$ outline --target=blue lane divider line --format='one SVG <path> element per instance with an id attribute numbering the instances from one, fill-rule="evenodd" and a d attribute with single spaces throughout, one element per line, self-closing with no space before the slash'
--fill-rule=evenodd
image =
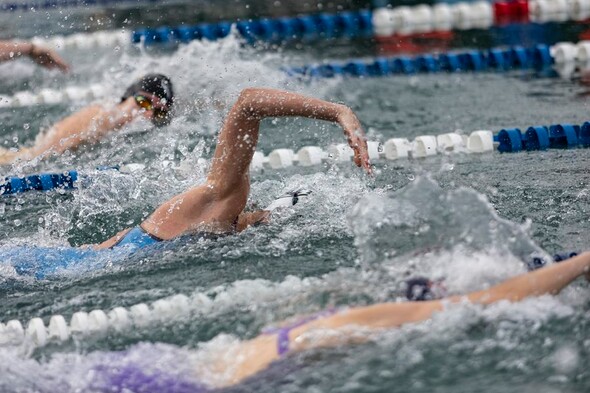
<path id="1" fill-rule="evenodd" d="M 330 78 L 338 75 L 358 77 L 375 76 L 384 76 L 398 74 L 431 73 L 443 71 L 448 72 L 462 72 L 466 71 L 477 72 L 489 70 L 505 71 L 512 69 L 534 69 L 540 72 L 549 69 L 553 62 L 548 45 L 539 44 L 529 48 L 518 46 L 507 48 L 493 48 L 485 50 L 470 50 L 456 53 L 424 54 L 413 57 L 404 56 L 386 57 L 380 57 L 369 61 L 356 59 L 343 62 L 326 63 L 318 65 L 310 65 L 287 69 L 288 75 L 305 75 L 313 77 L 320 77 Z M 341 68 L 343 72 L 335 72 Z"/>
<path id="2" fill-rule="evenodd" d="M 328 14 L 322 13 L 315 16 L 317 22 L 316 22 L 319 26 L 322 33 L 323 38 L 328 39 L 336 37 L 337 33 L 337 26 L 335 17 Z"/>
<path id="3" fill-rule="evenodd" d="M 430 55 L 423 55 L 416 58 L 415 61 L 417 71 L 420 72 L 432 73 L 440 71 L 440 64 L 434 56 Z"/>
<path id="4" fill-rule="evenodd" d="M 506 60 L 506 52 L 501 49 L 492 48 L 488 52 L 487 60 L 488 64 L 488 67 L 495 69 L 502 70 L 507 70 L 509 67 Z"/>
<path id="5" fill-rule="evenodd" d="M 576 128 L 579 129 L 579 127 L 567 124 L 562 125 L 558 124 L 559 125 L 553 125 L 549 127 L 549 140 L 551 148 L 572 148 L 578 146 L 578 138 Z"/>
<path id="6" fill-rule="evenodd" d="M 542 44 L 536 44 L 531 50 L 532 63 L 535 69 L 542 69 L 554 63 L 554 60 L 550 53 L 550 46 Z"/>
<path id="7" fill-rule="evenodd" d="M 273 42 L 291 41 L 297 39 L 307 41 L 319 38 L 332 38 L 345 37 L 349 39 L 359 37 L 369 37 L 373 36 L 372 13 L 369 9 L 358 11 L 346 11 L 335 14 L 321 13 L 294 17 L 268 18 L 235 22 L 237 30 L 248 43 L 252 44 L 258 41 Z M 184 43 L 194 40 L 205 39 L 212 41 L 225 37 L 229 34 L 232 23 L 227 21 L 216 23 L 206 23 L 190 26 L 184 25 L 173 27 L 165 26 L 153 28 L 138 29 L 132 32 L 131 39 L 133 43 L 143 43 L 147 45 L 179 42 Z"/>
<path id="8" fill-rule="evenodd" d="M 498 134 L 498 143 L 499 141 L 498 151 L 503 152 L 516 152 L 521 151 L 523 147 L 521 131 L 517 128 L 510 129 L 502 129 Z"/>
<path id="9" fill-rule="evenodd" d="M 55 185 L 54 181 L 56 180 L 52 175 L 48 174 L 43 174 L 37 177 L 40 181 L 40 185 L 36 186 L 43 190 L 48 190 L 53 189 Z M 36 187 L 34 188 L 37 189 Z"/>
<path id="10" fill-rule="evenodd" d="M 34 175 L 30 175 L 23 177 L 7 177 L 1 185 L 0 183 L 0 195 L 10 195 L 34 190 L 45 191 L 56 189 L 64 189 L 68 190 L 74 188 L 74 184 L 78 179 L 78 173 L 74 170 L 63 173 L 44 174 Z"/>
<path id="11" fill-rule="evenodd" d="M 493 140 L 498 143 L 498 151 L 503 153 L 539 150 L 545 150 L 551 148 L 574 148 L 578 146 L 590 147 L 590 122 L 584 122 L 582 126 L 567 124 L 560 124 L 548 126 L 532 126 L 526 129 L 524 135 L 519 128 L 509 128 L 503 129 L 493 136 Z M 0 185 L 0 195 L 9 195 L 34 190 L 48 191 L 54 189 L 73 189 L 79 178 L 78 171 L 72 170 L 64 173 L 32 175 L 21 177 L 7 177 Z M 344 69 L 325 64 L 322 68 L 314 68 L 315 72 L 320 73 L 324 75 L 342 73 Z M 352 63 L 347 66 L 354 70 L 351 72 L 364 73 L 367 67 L 363 64 Z M 119 170 L 119 166 L 99 166 L 96 170 Z M 382 60 L 379 64 L 382 70 L 388 67 L 388 63 Z M 400 62 L 395 66 L 402 67 L 406 63 L 401 59 L 396 59 Z"/>
<path id="12" fill-rule="evenodd" d="M 547 127 L 543 126 L 533 126 L 528 128 L 525 134 L 524 140 L 526 141 L 526 149 L 530 151 L 531 150 L 547 150 L 550 146 L 549 137 L 549 133 Z"/>
<path id="13" fill-rule="evenodd" d="M 400 57 L 396 58 L 393 58 L 391 62 L 392 66 L 392 72 L 395 74 L 404 74 L 408 75 L 416 73 L 416 69 L 414 59 L 407 57 Z"/>
<path id="14" fill-rule="evenodd" d="M 177 40 L 183 43 L 187 43 L 194 39 L 194 33 L 195 31 L 193 27 L 187 26 L 178 26 L 172 30 L 172 33 Z M 135 34 L 139 33 L 136 31 L 132 39 L 134 42 L 136 39 Z M 138 36 L 138 41 L 141 40 L 141 36 Z"/>
<path id="15" fill-rule="evenodd" d="M 484 56 L 482 52 L 473 50 L 474 51 L 470 51 L 458 54 L 460 64 L 462 65 L 461 69 L 471 71 L 480 71 L 486 68 L 487 62 L 485 62 Z"/>
<path id="16" fill-rule="evenodd" d="M 584 147 L 590 147 L 590 122 L 585 122 L 580 129 L 579 138 L 579 143 Z"/>
<path id="17" fill-rule="evenodd" d="M 590 122 L 585 122 L 582 126 L 569 124 L 559 124 L 548 126 L 534 126 L 527 129 L 523 136 L 518 129 L 502 129 L 493 140 L 499 143 L 498 151 L 503 152 L 516 152 L 525 149 L 529 151 L 536 150 L 557 149 L 569 149 L 579 147 L 590 147 Z"/>

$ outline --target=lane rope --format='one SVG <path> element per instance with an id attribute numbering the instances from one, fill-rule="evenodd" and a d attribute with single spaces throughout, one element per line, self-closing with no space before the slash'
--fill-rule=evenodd
<path id="1" fill-rule="evenodd" d="M 461 153 L 488 153 L 496 150 L 502 153 L 554 149 L 568 149 L 580 147 L 590 147 L 590 122 L 586 122 L 581 125 L 561 124 L 546 126 L 530 126 L 524 132 L 517 128 L 504 128 L 494 135 L 491 130 L 476 130 L 467 135 L 454 132 L 437 135 L 427 135 L 417 136 L 412 142 L 406 138 L 392 138 L 382 143 L 378 141 L 368 141 L 368 149 L 369 157 L 372 161 L 423 158 L 438 154 Z M 258 151 L 254 153 L 250 168 L 254 171 L 269 169 L 282 169 L 295 166 L 307 167 L 320 165 L 324 163 L 334 163 L 351 162 L 355 152 L 345 143 L 328 146 L 325 150 L 318 146 L 304 146 L 295 153 L 292 149 L 284 148 L 275 149 L 266 156 Z M 35 174 L 23 177 L 7 177 L 0 184 L 0 195 L 12 195 L 33 190 L 46 191 L 57 189 L 68 190 L 75 188 L 75 184 L 81 177 L 76 170 L 60 173 Z M 146 167 L 142 164 L 128 164 L 121 167 L 107 167 L 98 169 L 116 169 L 123 173 L 132 173 L 141 171 Z M 174 169 L 180 172 L 193 170 L 193 164 L 180 164 Z M 200 163 L 205 163 L 204 158 Z"/>
<path id="2" fill-rule="evenodd" d="M 511 22 L 529 23 L 562 22 L 570 20 L 581 21 L 590 17 L 590 0 L 511 0 L 491 3 L 487 1 L 463 2 L 448 4 L 405 6 L 390 8 L 384 7 L 371 10 L 345 11 L 334 14 L 326 13 L 310 14 L 293 17 L 271 18 L 237 21 L 224 21 L 216 23 L 202 23 L 194 25 L 166 26 L 138 29 L 130 33 L 124 30 L 102 31 L 91 33 L 78 33 L 67 36 L 58 35 L 48 38 L 36 37 L 33 42 L 56 49 L 67 47 L 89 48 L 118 46 L 133 43 L 146 45 L 187 43 L 193 40 L 205 40 L 214 41 L 229 36 L 233 24 L 243 39 L 250 43 L 261 42 L 280 43 L 298 40 L 308 41 L 321 39 L 374 37 L 378 40 L 394 36 L 430 33 L 435 32 L 447 32 L 452 30 L 487 29 L 493 26 Z M 4 7 L 14 10 L 24 8 L 11 4 Z M 64 0 L 65 4 L 77 0 Z"/>
<path id="3" fill-rule="evenodd" d="M 87 101 L 91 101 L 107 97 L 107 89 L 103 85 L 95 84 L 88 87 L 84 87 L 70 86 L 63 89 L 43 89 L 38 92 L 23 91 L 17 92 L 11 96 L 0 95 L 0 108 L 11 108 L 26 107 L 38 105 L 54 105 L 68 102 Z"/>
<path id="4" fill-rule="evenodd" d="M 88 176 L 75 170 L 70 170 L 59 173 L 52 173 L 34 174 L 20 177 L 16 176 L 7 177 L 0 181 L 0 196 L 4 196 L 18 194 L 26 192 L 35 191 L 66 190 L 71 190 L 75 188 L 77 183 L 88 178 Z M 142 164 L 133 163 L 120 166 L 110 166 L 98 167 L 97 170 L 116 170 L 121 173 L 128 174 L 140 171 L 146 167 Z"/>
<path id="5" fill-rule="evenodd" d="M 581 41 L 577 43 L 561 42 L 551 46 L 540 44 L 531 47 L 513 46 L 505 48 L 493 48 L 485 50 L 471 50 L 413 56 L 380 57 L 372 60 L 360 59 L 286 68 L 285 72 L 291 76 L 308 76 L 314 78 L 329 78 L 338 76 L 367 77 L 398 75 L 409 75 L 419 73 L 454 72 L 479 72 L 492 70 L 501 71 L 525 69 L 545 70 L 554 65 L 559 74 L 565 77 L 570 76 L 575 70 L 584 70 L 590 68 L 590 41 Z M 37 105 L 53 105 L 61 103 L 85 100 L 90 101 L 101 99 L 108 95 L 105 86 L 98 84 L 87 87 L 70 86 L 63 89 L 44 89 L 38 92 L 22 91 L 10 96 L 0 96 L 0 108 L 27 107 Z"/>
<path id="6" fill-rule="evenodd" d="M 551 46 L 540 44 L 531 47 L 513 46 L 505 48 L 494 48 L 483 50 L 477 50 L 457 51 L 433 54 L 424 54 L 412 57 L 408 56 L 381 57 L 371 60 L 357 59 L 296 67 L 285 69 L 289 75 L 303 75 L 315 78 L 330 78 L 338 76 L 367 77 L 398 75 L 409 75 L 419 73 L 460 72 L 506 71 L 520 69 L 548 70 L 553 64 L 561 75 L 566 76 L 565 69 L 571 69 L 570 74 L 577 69 L 583 70 L 590 67 L 590 41 L 581 41 L 577 43 L 563 42 Z"/>
<path id="7" fill-rule="evenodd" d="M 18 320 L 14 319 L 0 325 L 0 346 L 19 345 L 26 343 L 36 348 L 42 347 L 48 344 L 64 342 L 72 338 L 80 339 L 103 336 L 110 331 L 119 332 L 135 328 L 140 329 L 156 323 L 169 323 L 189 316 L 193 313 L 207 314 L 224 306 L 233 306 L 250 303 L 255 296 L 257 301 L 271 301 L 276 299 L 276 291 L 271 288 L 265 280 L 245 280 L 225 287 L 218 287 L 206 292 L 195 292 L 189 296 L 178 294 L 154 301 L 149 304 L 140 303 L 127 307 L 115 307 L 109 310 L 96 309 L 89 312 L 79 311 L 72 314 L 68 323 L 63 315 L 58 314 L 49 316 L 47 326 L 42 318 L 36 317 L 31 319 L 24 325 Z M 306 290 L 310 287 L 317 287 L 317 280 L 310 278 L 301 280 L 295 277 L 287 277 L 287 279 L 279 284 L 280 290 L 293 294 Z M 546 261 L 539 257 L 534 257 L 526 264 L 530 271 L 546 265 Z M 561 252 L 552 257 L 554 262 L 564 261 L 578 254 L 577 252 Z M 247 288 L 247 295 L 243 292 Z"/>

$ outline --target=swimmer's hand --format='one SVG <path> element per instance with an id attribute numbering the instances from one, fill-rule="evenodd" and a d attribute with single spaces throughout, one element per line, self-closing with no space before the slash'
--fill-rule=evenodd
<path id="1" fill-rule="evenodd" d="M 29 49 L 28 55 L 33 61 L 42 66 L 48 69 L 58 69 L 63 72 L 68 72 L 70 67 L 59 55 L 52 50 L 31 44 Z"/>
<path id="2" fill-rule="evenodd" d="M 369 157 L 366 137 L 360 122 L 354 112 L 349 107 L 342 105 L 342 108 L 338 115 L 338 122 L 343 129 L 349 145 L 354 150 L 354 161 L 356 165 L 363 168 L 369 175 L 373 174 L 372 168 Z"/>

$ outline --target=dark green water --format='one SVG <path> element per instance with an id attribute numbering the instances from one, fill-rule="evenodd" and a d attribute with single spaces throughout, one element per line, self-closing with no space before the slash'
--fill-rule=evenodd
<path id="1" fill-rule="evenodd" d="M 444 279 L 450 292 L 457 293 L 480 288 L 525 270 L 522 261 L 534 253 L 587 249 L 590 238 L 590 153 L 586 149 L 511 154 L 441 155 L 426 159 L 375 162 L 378 176 L 368 180 L 352 164 L 253 172 L 251 205 L 265 206 L 283 192 L 300 186 L 314 190 L 309 202 L 275 216 L 270 225 L 216 240 L 184 239 L 158 250 L 142 252 L 90 272 L 74 269 L 45 280 L 24 279 L 8 269 L 0 271 L 0 321 L 64 315 L 67 320 L 75 312 L 147 303 L 176 294 L 210 299 L 177 319 L 51 345 L 26 354 L 21 347 L 0 346 L 0 391 L 87 391 L 88 370 L 101 362 L 101 351 L 128 350 L 130 355 L 169 371 L 207 364 L 207 350 L 223 350 L 228 334 L 239 339 L 254 337 L 263 326 L 291 316 L 315 311 L 329 305 L 352 306 L 399 298 L 403 279 L 412 274 Z M 204 179 L 205 167 L 197 159 L 210 157 L 223 115 L 243 86 L 279 87 L 349 104 L 358 114 L 372 140 L 484 129 L 563 123 L 580 124 L 588 119 L 587 88 L 574 80 L 538 77 L 530 73 L 438 75 L 306 82 L 287 78 L 278 68 L 283 65 L 377 53 L 375 43 L 316 45 L 306 51 L 295 46 L 280 51 L 244 48 L 233 37 L 218 43 L 192 43 L 173 52 L 134 49 L 69 49 L 62 54 L 75 66 L 71 75 L 46 72 L 24 62 L 0 65 L 0 93 L 10 95 L 22 90 L 58 89 L 102 83 L 115 101 L 132 79 L 150 70 L 170 74 L 179 97 L 178 116 L 172 125 L 159 131 L 140 121 L 96 146 L 45 162 L 2 168 L 2 176 L 77 168 L 93 179 L 72 193 L 32 193 L 0 200 L 0 248 L 16 244 L 52 246 L 100 242 L 127 226 L 135 225 L 167 198 Z M 590 388 L 590 315 L 588 285 L 578 282 L 561 295 L 488 308 L 456 307 L 423 324 L 373 335 L 369 344 L 298 354 L 229 391 L 286 392 L 477 392 L 587 392 Z M 0 110 L 0 142 L 7 146 L 32 143 L 38 130 L 88 103 L 82 102 Z M 340 129 L 325 123 L 292 119 L 264 122 L 259 149 L 267 154 L 274 148 L 320 145 L 343 141 Z M 94 171 L 97 164 L 145 163 L 145 171 L 129 175 Z M 578 25 L 557 25 L 551 36 L 570 38 L 582 29 Z M 470 33 L 456 37 L 455 46 L 479 46 Z M 184 161 L 186 171 L 171 169 Z"/>

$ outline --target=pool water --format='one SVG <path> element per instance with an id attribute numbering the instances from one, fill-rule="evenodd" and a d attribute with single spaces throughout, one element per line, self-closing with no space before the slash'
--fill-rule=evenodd
<path id="1" fill-rule="evenodd" d="M 206 160 L 213 152 L 217 129 L 242 88 L 253 86 L 283 88 L 350 105 L 360 117 L 370 140 L 470 131 L 588 121 L 588 88 L 578 78 L 560 79 L 530 72 L 437 74 L 380 78 L 308 80 L 288 77 L 280 68 L 323 61 L 389 54 L 401 49 L 365 40 L 292 44 L 284 48 L 249 47 L 234 35 L 217 42 L 195 42 L 175 48 L 68 48 L 61 53 L 74 68 L 70 75 L 42 70 L 25 61 L 0 65 L 0 93 L 9 96 L 21 91 L 102 85 L 115 103 L 129 83 L 146 72 L 161 72 L 172 78 L 178 98 L 177 116 L 171 125 L 158 130 L 141 120 L 97 144 L 54 159 L 0 168 L 2 176 L 76 169 L 88 177 L 77 190 L 27 193 L 0 199 L 0 320 L 44 318 L 60 313 L 68 319 L 74 312 L 129 307 L 179 294 L 205 300 L 178 317 L 155 319 L 142 326 L 77 337 L 40 348 L 6 344 L 0 346 L 0 392 L 93 391 L 92 369 L 110 362 L 134 362 L 186 378 L 193 368 L 206 369 L 211 355 L 237 340 L 252 338 L 265 326 L 297 314 L 311 313 L 329 306 L 353 306 L 403 298 L 403 279 L 424 276 L 443 280 L 450 294 L 482 288 L 526 270 L 525 262 L 532 256 L 587 248 L 590 240 L 590 153 L 583 149 L 507 154 L 442 154 L 424 159 L 375 161 L 376 176 L 370 179 L 350 163 L 252 172 L 250 207 L 264 206 L 288 190 L 302 187 L 313 191 L 309 200 L 274 215 L 270 224 L 214 240 L 184 238 L 163 247 L 66 269 L 41 280 L 15 273 L 6 257 L 14 246 L 60 247 L 101 242 L 124 228 L 137 224 L 162 202 L 206 178 Z M 458 306 L 436 316 L 432 321 L 371 335 L 367 344 L 309 351 L 289 357 L 229 391 L 286 392 L 379 392 L 383 391 L 442 392 L 587 392 L 590 388 L 590 297 L 587 283 L 577 282 L 560 295 L 489 307 Z M 530 27 L 515 26 L 454 34 L 450 41 L 434 43 L 450 48 L 483 48 L 514 43 L 516 30 L 520 44 L 574 40 L 586 29 L 582 24 L 564 23 Z M 0 109 L 0 144 L 5 147 L 32 143 L 39 130 L 91 102 L 85 99 L 59 104 Z M 341 130 L 321 121 L 281 119 L 264 121 L 258 150 L 267 154 L 274 149 L 343 143 Z M 96 170 L 96 166 L 141 163 L 146 169 L 130 174 Z M 39 34 L 32 28 L 21 31 L 23 37 Z"/>

